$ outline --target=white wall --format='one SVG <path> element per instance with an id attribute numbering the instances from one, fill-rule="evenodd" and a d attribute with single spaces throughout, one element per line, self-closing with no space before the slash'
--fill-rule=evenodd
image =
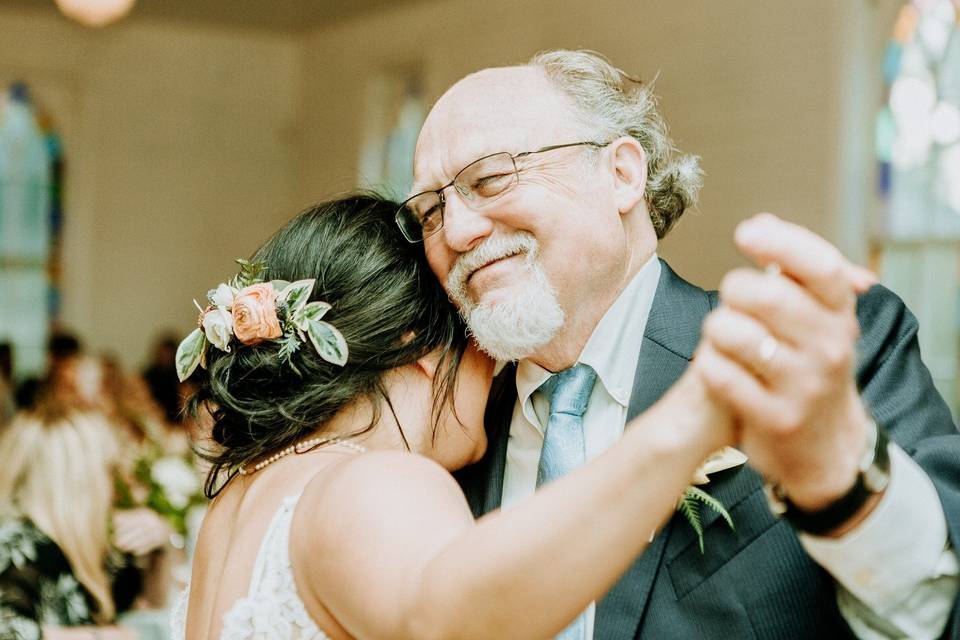
<path id="1" fill-rule="evenodd" d="M 598 49 L 620 66 L 647 79 L 656 76 L 663 107 L 681 149 L 701 155 L 707 178 L 699 209 L 688 214 L 660 250 L 687 278 L 714 286 L 724 271 L 741 262 L 730 240 L 736 222 L 757 211 L 770 209 L 813 228 L 861 259 L 866 253 L 866 223 L 872 202 L 870 145 L 880 52 L 899 0 L 724 0 L 486 0 L 436 0 L 386 10 L 297 36 L 138 21 L 90 32 L 53 16 L 0 9 L 0 83 L 25 79 L 61 126 L 67 151 L 64 320 L 95 348 L 118 352 L 127 364 L 141 363 L 152 335 L 168 326 L 185 333 L 196 319 L 190 301 L 233 271 L 232 258 L 249 253 L 302 205 L 355 187 L 367 77 L 397 69 L 422 68 L 428 96 L 435 97 L 463 75 L 483 67 L 521 62 L 538 50 L 561 47 Z"/>
<path id="2" fill-rule="evenodd" d="M 90 31 L 46 15 L 0 11 L 0 84 L 19 78 L 31 85 L 38 103 L 51 114 L 64 136 L 67 166 L 64 244 L 64 324 L 78 332 L 93 349 L 118 353 L 129 366 L 143 362 L 151 337 L 168 326 L 183 332 L 196 320 L 191 298 L 200 298 L 209 287 L 234 272 L 233 258 L 247 255 L 292 213 L 296 141 L 294 115 L 299 81 L 297 44 L 293 37 L 148 23 Z"/>
<path id="3" fill-rule="evenodd" d="M 872 69 L 865 80 L 855 82 L 878 57 L 895 0 L 808 0 L 804 2 L 739 0 L 596 0 L 590 3 L 571 0 L 489 0 L 481 4 L 447 0 L 400 8 L 315 32 L 306 42 L 300 120 L 304 128 L 302 197 L 352 187 L 364 105 L 361 78 L 393 68 L 419 67 L 424 70 L 428 94 L 435 97 L 463 75 L 483 67 L 522 62 L 541 49 L 586 48 L 603 52 L 617 65 L 648 80 L 659 75 L 656 87 L 679 148 L 700 155 L 707 176 L 699 209 L 688 213 L 660 250 L 685 275 L 704 285 L 716 285 L 722 273 L 741 262 L 730 241 L 736 222 L 758 211 L 773 211 L 809 226 L 862 260 L 866 253 L 865 219 L 870 187 L 870 139 L 877 92 L 871 90 Z M 881 34 L 879 38 L 863 36 L 865 27 Z"/>

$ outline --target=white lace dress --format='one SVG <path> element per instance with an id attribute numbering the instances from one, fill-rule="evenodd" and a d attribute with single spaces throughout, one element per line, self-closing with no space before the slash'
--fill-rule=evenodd
<path id="1" fill-rule="evenodd" d="M 329 640 L 310 617 L 296 590 L 289 555 L 289 534 L 295 508 L 300 494 L 286 498 L 269 526 L 258 553 L 247 596 L 237 601 L 224 616 L 220 640 Z M 184 640 L 187 604 L 189 599 L 189 584 L 181 595 L 172 613 L 172 640 Z"/>

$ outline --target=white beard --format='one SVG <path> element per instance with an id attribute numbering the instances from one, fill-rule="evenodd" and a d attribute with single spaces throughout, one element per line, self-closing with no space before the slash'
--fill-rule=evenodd
<path id="1" fill-rule="evenodd" d="M 450 296 L 459 309 L 479 347 L 496 360 L 509 361 L 523 359 L 551 341 L 563 326 L 565 315 L 549 282 L 539 257 L 537 240 L 528 231 L 518 231 L 509 235 L 490 239 L 458 257 L 447 279 L 447 287 Z M 467 279 L 477 269 L 493 260 L 521 253 L 525 258 L 529 277 L 523 277 L 510 285 L 510 290 L 500 301 L 493 303 L 474 302 L 467 293 Z"/>

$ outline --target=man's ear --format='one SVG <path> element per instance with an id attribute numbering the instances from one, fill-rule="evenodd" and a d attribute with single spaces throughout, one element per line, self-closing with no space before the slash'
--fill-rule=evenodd
<path id="1" fill-rule="evenodd" d="M 624 136 L 612 142 L 610 146 L 611 150 L 610 156 L 614 175 L 614 198 L 621 215 L 628 213 L 644 198 L 647 176 L 647 160 L 645 151 L 637 140 L 629 136 Z"/>

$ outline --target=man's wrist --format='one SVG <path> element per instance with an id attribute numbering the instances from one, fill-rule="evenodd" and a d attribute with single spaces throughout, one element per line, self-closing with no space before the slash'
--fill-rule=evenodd
<path id="1" fill-rule="evenodd" d="M 830 538 L 839 538 L 856 529 L 860 524 L 864 522 L 867 518 L 879 505 L 885 494 L 885 490 L 878 493 L 872 494 L 869 498 L 857 512 L 843 523 L 827 532 L 821 535 L 821 537 Z"/>
<path id="2" fill-rule="evenodd" d="M 864 407 L 856 391 L 852 389 L 843 409 L 834 419 L 833 440 L 828 451 L 824 450 L 809 455 L 791 477 L 780 479 L 782 487 L 795 506 L 804 511 L 814 512 L 826 508 L 847 494 L 855 485 L 862 468 L 871 461 L 875 447 L 876 424 Z"/>
<path id="3" fill-rule="evenodd" d="M 889 443 L 884 431 L 872 420 L 868 429 L 865 449 L 857 468 L 857 474 L 851 487 L 843 494 L 821 507 L 814 509 L 801 508 L 779 487 L 767 485 L 767 495 L 771 510 L 788 521 L 797 529 L 819 536 L 838 536 L 852 529 L 868 515 L 878 503 L 889 481 L 890 474 Z"/>

